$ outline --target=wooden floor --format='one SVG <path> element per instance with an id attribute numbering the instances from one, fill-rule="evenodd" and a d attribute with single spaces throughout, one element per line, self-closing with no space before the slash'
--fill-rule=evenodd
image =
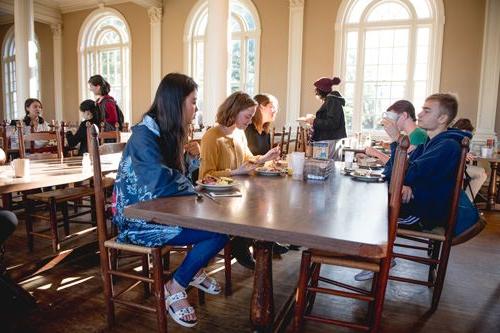
<path id="1" fill-rule="evenodd" d="M 425 316 L 430 304 L 431 290 L 425 287 L 389 281 L 383 317 L 383 332 L 500 332 L 500 213 L 487 213 L 486 217 L 489 223 L 485 231 L 473 240 L 453 248 L 445 285 L 439 308 L 431 317 Z M 38 274 L 20 284 L 38 300 L 38 307 L 30 313 L 10 313 L 7 318 L 0 318 L 2 332 L 156 332 L 155 314 L 127 310 L 119 306 L 116 312 L 117 324 L 111 331 L 106 328 L 100 275 L 97 256 L 94 248 L 87 246 L 84 251 L 67 251 L 57 258 L 47 263 Z M 252 288 L 252 272 L 234 263 L 233 268 L 233 295 L 229 297 L 207 295 L 207 303 L 202 306 L 198 305 L 195 290 L 190 291 L 190 299 L 197 312 L 199 323 L 195 329 L 184 329 L 169 320 L 169 332 L 208 332 L 212 333 L 249 332 L 249 304 Z M 17 278 L 31 266 L 22 264 L 38 261 L 51 254 L 50 242 L 37 238 L 33 254 L 28 252 L 25 243 L 24 226 L 22 222 L 6 245 L 5 263 L 11 268 L 11 275 Z M 274 269 L 275 304 L 279 307 L 291 292 L 296 282 L 300 260 L 300 252 L 293 251 L 273 261 Z M 344 319 L 363 318 L 366 312 L 366 305 L 357 302 L 318 296 L 313 313 L 327 313 L 331 316 Z M 424 268 L 399 261 L 394 269 L 396 273 L 427 277 Z M 351 283 L 356 270 L 330 269 L 321 272 Z M 347 330 L 309 322 L 306 326 L 306 332 L 343 332 Z M 95 234 L 90 234 L 81 239 L 65 244 L 63 249 L 70 249 L 76 245 L 95 239 Z M 223 269 L 214 275 L 223 282 Z M 142 287 L 133 297 L 142 298 Z M 173 262 L 181 260 L 181 255 L 174 255 Z M 221 267 L 221 263 L 214 263 L 215 267 Z M 362 287 L 369 284 L 357 283 Z M 54 266 L 51 270 L 42 270 Z"/>

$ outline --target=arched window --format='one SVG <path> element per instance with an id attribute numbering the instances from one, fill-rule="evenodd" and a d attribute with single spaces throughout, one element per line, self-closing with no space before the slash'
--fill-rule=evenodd
<path id="1" fill-rule="evenodd" d="M 339 71 L 344 83 L 342 89 L 347 102 L 345 110 L 347 127 L 354 131 L 376 131 L 381 129 L 378 124 L 382 112 L 396 100 L 405 99 L 412 101 L 418 110 L 427 95 L 439 89 L 439 83 L 443 28 L 444 20 L 442 0 L 344 0 L 339 10 L 336 49 L 342 50 L 336 55 L 334 71 Z"/>
<path id="2" fill-rule="evenodd" d="M 2 47 L 2 58 L 4 105 L 4 118 L 9 120 L 22 118 L 25 114 L 20 114 L 16 104 L 17 103 L 16 86 L 16 75 L 15 52 L 15 46 L 14 25 L 8 31 L 5 36 Z M 30 46 L 30 51 L 33 49 L 36 55 L 35 58 L 36 60 L 34 64 L 30 64 L 31 72 L 29 87 L 31 93 L 30 97 L 41 99 L 40 88 L 40 56 L 38 38 L 35 35 L 35 42 L 31 48 Z"/>
<path id="3" fill-rule="evenodd" d="M 94 99 L 93 94 L 89 91 L 87 82 L 90 76 L 98 74 L 103 76 L 111 85 L 111 90 L 110 94 L 114 97 L 120 107 L 123 111 L 126 121 L 130 121 L 130 107 L 131 103 L 130 82 L 130 30 L 124 18 L 118 11 L 108 8 L 103 8 L 95 11 L 88 16 L 80 31 L 79 42 L 79 66 L 80 88 L 80 99 Z"/>
<path id="4" fill-rule="evenodd" d="M 260 26 L 259 18 L 254 4 L 249 0 L 230 0 L 230 20 L 228 23 L 231 33 L 230 51 L 231 51 L 228 63 L 229 70 L 228 85 L 227 89 L 229 93 L 239 90 L 244 91 L 251 95 L 258 93 Z M 198 106 L 203 111 L 203 92 L 205 48 L 205 36 L 208 19 L 208 5 L 207 1 L 200 1 L 193 9 L 186 25 L 185 42 L 186 47 L 185 50 L 187 57 L 186 70 L 194 79 L 199 84 L 198 99 Z"/>

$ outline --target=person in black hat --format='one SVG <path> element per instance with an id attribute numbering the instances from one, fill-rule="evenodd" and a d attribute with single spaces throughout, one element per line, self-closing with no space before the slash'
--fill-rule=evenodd
<path id="1" fill-rule="evenodd" d="M 329 158 L 332 159 L 336 156 L 336 143 L 341 139 L 345 138 L 346 136 L 345 120 L 343 108 L 345 105 L 345 100 L 338 91 L 332 90 L 332 86 L 340 84 L 341 80 L 337 77 L 331 78 L 323 77 L 314 82 L 316 96 L 323 101 L 323 103 L 317 112 L 315 118 L 308 118 L 307 121 L 313 126 L 313 132 L 312 141 L 327 141 L 329 149 Z"/>

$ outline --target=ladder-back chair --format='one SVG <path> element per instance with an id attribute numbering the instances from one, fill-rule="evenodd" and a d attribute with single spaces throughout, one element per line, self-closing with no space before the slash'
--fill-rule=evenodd
<path id="1" fill-rule="evenodd" d="M 284 125 L 281 132 L 277 131 L 275 127 L 273 127 L 271 134 L 271 148 L 276 147 L 274 146 L 279 145 L 281 153 L 281 156 L 285 156 L 287 155 L 289 151 L 290 141 L 291 131 L 291 127 L 288 127 L 288 131 Z M 279 138 L 279 143 L 278 141 Z"/>
<path id="2" fill-rule="evenodd" d="M 430 231 L 417 231 L 400 228 L 397 229 L 397 237 L 408 240 L 414 243 L 408 244 L 396 243 L 395 247 L 407 248 L 426 252 L 426 256 L 413 255 L 396 252 L 393 253 L 394 258 L 398 258 L 422 264 L 429 266 L 428 277 L 427 281 L 398 276 L 390 276 L 389 279 L 409 283 L 422 285 L 434 288 L 431 305 L 431 313 L 437 309 L 442 291 L 444 283 L 451 247 L 454 243 L 454 239 L 453 234 L 456 222 L 457 213 L 459 198 L 464 176 L 465 158 L 469 148 L 469 138 L 464 138 L 461 143 L 461 154 L 456 174 L 455 185 L 453 189 L 451 200 L 451 207 L 449 217 L 445 227 L 438 227 Z M 481 224 L 485 221 L 479 221 Z"/>
<path id="3" fill-rule="evenodd" d="M 54 131 L 34 132 L 24 135 L 24 128 L 22 122 L 18 122 L 17 125 L 19 152 L 19 158 L 26 158 L 34 159 L 45 158 L 63 158 L 63 141 L 58 126 L 54 126 Z M 55 142 L 56 146 L 36 148 L 36 142 L 44 141 L 48 143 Z M 30 151 L 30 155 L 26 155 L 26 142 L 29 142 Z"/>
<path id="4" fill-rule="evenodd" d="M 394 241 L 396 236 L 397 224 L 401 203 L 401 194 L 406 166 L 407 150 L 410 144 L 407 136 L 402 136 L 399 140 L 398 148 L 395 153 L 395 162 L 392 170 L 390 187 L 388 193 L 389 197 L 388 212 L 388 232 L 387 255 L 382 258 L 376 258 L 347 255 L 341 252 L 337 253 L 310 249 L 303 252 L 298 285 L 297 287 L 295 313 L 293 321 L 293 332 L 301 332 L 304 319 L 346 327 L 373 332 L 379 332 L 383 306 Z M 326 318 L 311 314 L 315 299 L 315 295 L 317 292 L 341 297 L 355 299 L 368 302 L 369 306 L 367 323 L 354 323 L 336 319 Z M 370 290 L 363 289 L 320 276 L 321 264 L 368 270 L 374 272 L 374 276 Z M 336 289 L 317 286 L 320 281 L 337 287 Z"/>

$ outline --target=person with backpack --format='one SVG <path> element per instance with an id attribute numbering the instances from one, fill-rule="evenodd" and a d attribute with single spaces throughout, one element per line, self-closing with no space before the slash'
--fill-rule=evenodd
<path id="1" fill-rule="evenodd" d="M 96 98 L 96 104 L 99 109 L 98 116 L 98 124 L 104 122 L 104 131 L 110 131 L 115 130 L 115 125 L 117 122 L 119 126 L 119 130 L 122 130 L 124 121 L 124 117 L 122 112 L 113 97 L 109 95 L 110 89 L 110 84 L 100 75 L 94 75 L 89 78 L 88 82 L 90 91 L 93 92 Z"/>

